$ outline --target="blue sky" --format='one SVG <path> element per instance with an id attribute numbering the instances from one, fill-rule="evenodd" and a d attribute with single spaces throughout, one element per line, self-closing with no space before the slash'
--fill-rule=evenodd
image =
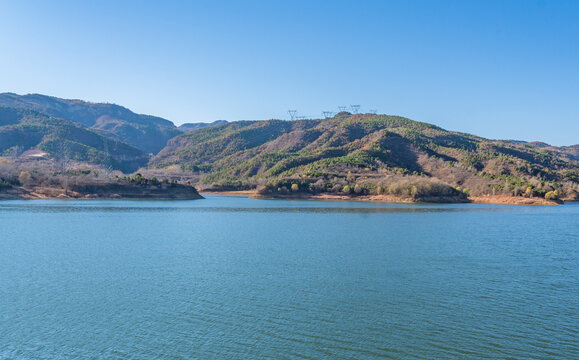
<path id="1" fill-rule="evenodd" d="M 143 1 L 32 1 L 0 0 L 0 91 L 43 94 L 124 105 L 136 112 L 161 116 L 178 123 L 217 120 L 288 118 L 287 109 L 297 109 L 301 115 L 320 117 L 323 110 L 336 110 L 339 105 L 361 104 L 363 110 L 376 109 L 381 113 L 400 115 L 435 124 L 448 129 L 474 133 L 486 137 L 544 141 L 557 145 L 579 144 L 579 1 L 338 1 Z"/>

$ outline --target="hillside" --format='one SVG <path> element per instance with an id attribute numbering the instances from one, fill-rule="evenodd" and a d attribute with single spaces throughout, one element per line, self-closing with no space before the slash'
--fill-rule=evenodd
<path id="1" fill-rule="evenodd" d="M 573 151 L 574 147 L 560 148 L 525 142 L 490 140 L 468 134 L 444 130 L 436 126 L 396 116 L 365 114 L 354 115 L 343 112 L 330 119 L 291 121 L 274 120 L 234 122 L 215 127 L 201 129 L 175 137 L 150 161 L 150 166 L 159 169 L 179 167 L 184 170 L 201 174 L 201 183 L 216 188 L 260 188 L 265 192 L 309 192 L 325 192 L 370 194 L 387 191 L 418 196 L 423 188 L 425 193 L 444 193 L 450 196 L 459 195 L 451 189 L 470 195 L 501 194 L 516 196 L 542 196 L 555 190 L 557 196 L 575 197 L 579 188 L 579 164 Z"/>
<path id="2" fill-rule="evenodd" d="M 82 126 L 67 120 L 53 118 L 31 110 L 18 109 L 0 106 L 0 155 L 14 158 L 26 152 L 36 150 L 36 154 L 44 154 L 56 160 L 64 159 L 93 164 L 108 164 L 114 169 L 131 172 L 146 164 L 149 158 L 143 151 L 119 141 L 105 137 L 95 131 L 87 129 Z"/>
<path id="3" fill-rule="evenodd" d="M 36 94 L 20 95 L 9 93 L 1 93 L 0 98 L 0 104 L 11 107 L 32 110 L 54 117 L 72 121 L 97 131 L 106 136 L 115 138 L 142 150 L 147 153 L 156 153 L 163 148 L 169 139 L 181 133 L 171 121 L 158 117 L 137 114 L 119 105 L 99 103 L 92 103 L 79 100 L 70 100 Z"/>
<path id="4" fill-rule="evenodd" d="M 179 126 L 178 129 L 182 132 L 188 132 L 208 127 L 211 127 L 221 125 L 228 123 L 228 121 L 224 120 L 216 120 L 216 121 L 209 123 L 199 122 L 201 123 L 186 123 Z"/>

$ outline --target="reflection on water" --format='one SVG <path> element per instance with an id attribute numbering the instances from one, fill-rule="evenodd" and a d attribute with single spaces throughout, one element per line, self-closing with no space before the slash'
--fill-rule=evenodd
<path id="1" fill-rule="evenodd" d="M 259 200 L 233 196 L 210 196 L 204 201 L 0 201 L 0 359 L 143 358 L 356 358 L 433 359 L 452 358 L 579 359 L 578 333 L 579 313 L 579 206 L 538 207 L 461 204 L 391 204 L 362 202 Z"/>
<path id="2" fill-rule="evenodd" d="M 414 204 L 348 201 L 289 200 L 259 200 L 237 195 L 205 195 L 210 200 L 178 201 L 121 201 L 117 200 L 101 201 L 90 200 L 78 201 L 57 201 L 53 200 L 39 201 L 8 201 L 0 202 L 0 211 L 33 212 L 221 212 L 292 213 L 418 213 L 441 212 L 468 212 L 511 211 L 515 208 L 521 209 L 521 207 L 515 206 L 483 205 L 477 204 Z M 240 207 L 239 202 L 248 201 Z M 221 206 L 215 206 L 216 199 Z M 224 202 L 222 198 L 227 198 Z"/>

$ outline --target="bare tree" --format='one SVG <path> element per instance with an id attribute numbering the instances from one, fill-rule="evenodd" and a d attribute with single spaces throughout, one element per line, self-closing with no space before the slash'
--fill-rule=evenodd
<path id="1" fill-rule="evenodd" d="M 59 165 L 60 171 L 63 177 L 63 186 L 66 195 L 68 195 L 69 181 L 69 171 L 71 163 L 70 156 L 70 147 L 67 139 L 69 135 L 69 129 L 65 127 L 60 131 L 59 131 L 57 139 L 58 143 L 57 147 L 59 152 L 57 156 Z"/>

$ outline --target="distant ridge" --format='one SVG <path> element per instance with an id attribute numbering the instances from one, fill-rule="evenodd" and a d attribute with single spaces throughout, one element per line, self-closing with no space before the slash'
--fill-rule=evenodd
<path id="1" fill-rule="evenodd" d="M 108 138 L 93 130 L 88 129 L 83 126 L 68 120 L 54 118 L 32 110 L 12 108 L 0 105 L 0 155 L 16 157 L 22 154 L 34 154 L 38 155 L 46 153 L 50 157 L 59 160 L 66 159 L 93 164 L 110 164 L 112 168 L 127 172 L 131 172 L 146 164 L 150 157 L 141 150 L 118 140 Z"/>
<path id="2" fill-rule="evenodd" d="M 179 130 L 183 132 L 187 132 L 209 127 L 227 124 L 229 122 L 225 120 L 216 120 L 216 121 L 209 123 L 204 122 L 196 123 L 186 123 L 179 126 L 178 129 Z"/>
<path id="3" fill-rule="evenodd" d="M 181 133 L 171 121 L 155 116 L 137 114 L 124 107 L 115 104 L 97 103 L 92 103 L 80 100 L 63 99 L 39 94 L 18 95 L 13 93 L 0 93 L 0 105 L 37 111 L 47 115 L 72 121 L 134 146 L 148 153 L 156 153 L 163 148 L 169 139 Z"/>

